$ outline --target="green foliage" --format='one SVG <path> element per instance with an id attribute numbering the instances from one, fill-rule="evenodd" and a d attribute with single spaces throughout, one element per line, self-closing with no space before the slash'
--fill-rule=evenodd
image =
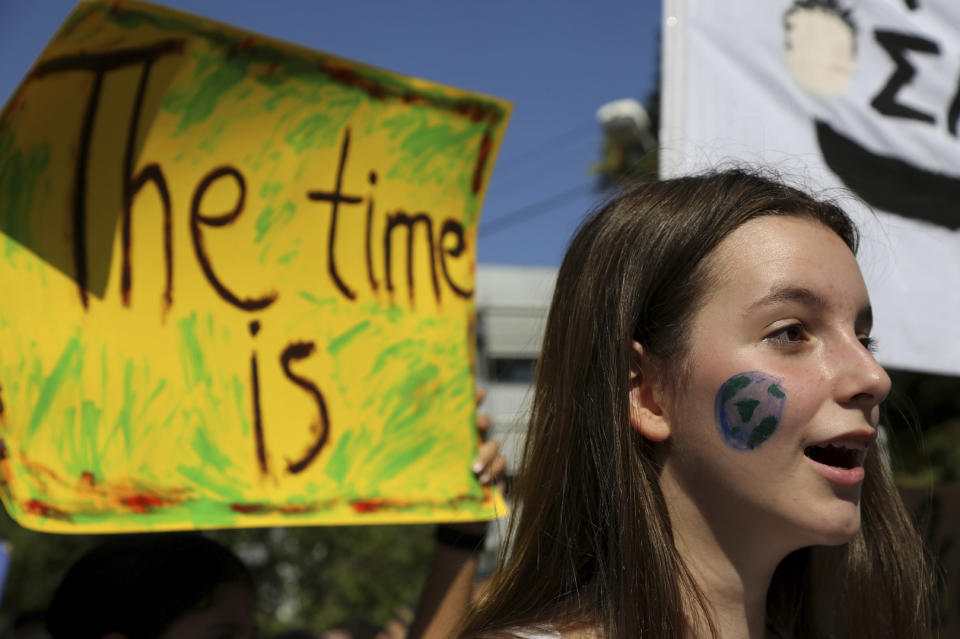
<path id="1" fill-rule="evenodd" d="M 304 627 L 321 632 L 349 619 L 365 619 L 381 626 L 401 608 L 414 608 L 428 570 L 433 543 L 432 526 L 351 526 L 346 527 L 254 529 L 216 532 L 211 536 L 234 549 L 249 565 L 258 585 L 261 629 L 270 632 L 288 627 Z"/>
<path id="2" fill-rule="evenodd" d="M 77 559 L 97 542 L 97 537 L 85 535 L 57 535 L 41 533 L 25 529 L 14 522 L 4 509 L 0 507 L 0 538 L 10 545 L 11 561 L 0 604 L 0 629 L 6 628 L 18 613 L 45 610 L 55 589 L 71 563 Z"/>
<path id="3" fill-rule="evenodd" d="M 355 526 L 351 527 L 306 527 L 210 531 L 210 536 L 233 549 L 249 565 L 258 587 L 259 620 L 264 636 L 285 628 L 302 627 L 320 631 L 350 619 L 365 619 L 381 626 L 400 609 L 414 608 L 428 569 L 433 545 L 432 526 Z M 3 512 L 0 516 L 0 538 L 12 545 L 12 560 L 0 608 L 0 632 L 18 613 L 45 609 L 64 574 L 75 560 L 105 537 L 81 535 L 52 535 L 26 530 L 15 523 Z"/>
<path id="4" fill-rule="evenodd" d="M 889 370 L 893 383 L 893 388 L 881 421 L 889 426 L 893 464 L 898 483 L 903 486 L 927 486 L 938 483 L 960 481 L 960 378 L 947 376 Z"/>

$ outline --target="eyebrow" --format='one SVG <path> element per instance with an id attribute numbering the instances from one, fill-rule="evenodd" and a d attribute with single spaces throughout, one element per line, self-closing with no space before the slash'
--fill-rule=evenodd
<path id="1" fill-rule="evenodd" d="M 824 298 L 810 289 L 803 287 L 783 287 L 775 290 L 766 295 L 755 302 L 745 311 L 745 315 L 753 312 L 763 307 L 772 306 L 780 303 L 793 302 L 820 309 L 828 308 L 828 304 Z"/>
<path id="2" fill-rule="evenodd" d="M 784 287 L 773 291 L 751 304 L 744 314 L 748 315 L 764 307 L 772 306 L 777 304 L 790 302 L 797 303 L 820 310 L 828 308 L 829 304 L 821 295 L 805 287 Z M 867 305 L 858 312 L 855 321 L 856 325 L 867 330 L 872 327 L 873 321 L 872 307 Z"/>

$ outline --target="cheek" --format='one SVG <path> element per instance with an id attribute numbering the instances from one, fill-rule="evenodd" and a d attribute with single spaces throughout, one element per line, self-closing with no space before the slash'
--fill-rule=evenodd
<path id="1" fill-rule="evenodd" d="M 736 374 L 725 381 L 716 392 L 714 407 L 714 421 L 722 440 L 731 449 L 747 451 L 756 449 L 762 445 L 776 432 L 782 422 L 787 401 L 786 393 L 779 377 L 760 371 L 749 371 Z"/>

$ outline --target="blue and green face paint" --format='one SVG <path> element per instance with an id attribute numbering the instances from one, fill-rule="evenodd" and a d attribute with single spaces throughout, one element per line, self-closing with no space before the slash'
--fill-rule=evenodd
<path id="1" fill-rule="evenodd" d="M 749 371 L 732 376 L 722 384 L 716 395 L 715 406 L 715 420 L 718 429 L 725 442 L 733 448 L 740 450 L 754 450 L 771 437 L 781 423 L 786 397 L 779 378 L 759 371 Z"/>

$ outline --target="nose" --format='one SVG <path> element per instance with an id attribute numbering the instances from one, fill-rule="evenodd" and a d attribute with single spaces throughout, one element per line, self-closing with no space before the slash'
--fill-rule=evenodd
<path id="1" fill-rule="evenodd" d="M 891 389 L 891 381 L 889 376 L 870 351 L 854 336 L 839 355 L 838 395 L 838 401 L 842 404 L 849 405 L 871 410 L 884 401 Z"/>

